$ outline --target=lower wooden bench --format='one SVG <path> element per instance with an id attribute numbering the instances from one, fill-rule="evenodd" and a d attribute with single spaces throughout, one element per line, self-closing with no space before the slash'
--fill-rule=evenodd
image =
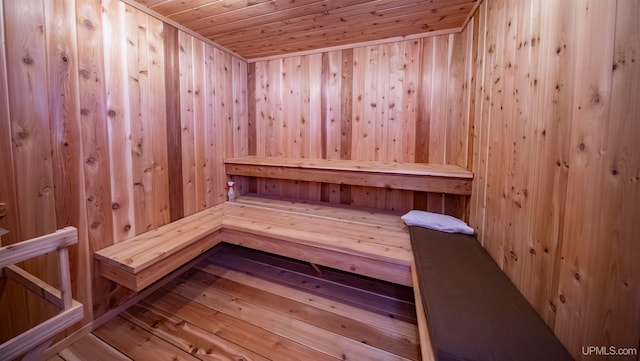
<path id="1" fill-rule="evenodd" d="M 321 205 L 314 203 L 291 202 L 265 198 L 245 196 L 232 203 L 225 203 L 222 237 L 223 241 L 350 272 L 408 286 L 412 285 L 410 266 L 413 258 L 408 230 L 398 214 L 389 214 L 336 206 Z"/>
<path id="2" fill-rule="evenodd" d="M 253 196 L 243 196 L 235 202 L 228 202 L 192 215 L 98 251 L 95 255 L 101 275 L 135 291 L 140 291 L 220 242 L 226 242 L 272 253 L 408 286 L 412 285 L 410 265 L 413 258 L 408 231 L 398 214 L 389 214 L 314 203 L 292 202 Z"/>
<path id="3" fill-rule="evenodd" d="M 98 261 L 98 267 L 100 275 L 137 292 L 145 288 L 219 243 L 223 216 L 223 205 L 218 205 L 124 241 L 120 242 L 96 252 L 95 257 Z"/>

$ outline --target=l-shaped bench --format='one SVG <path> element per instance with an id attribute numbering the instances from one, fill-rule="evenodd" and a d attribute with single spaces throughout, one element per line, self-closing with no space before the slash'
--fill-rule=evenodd
<path id="1" fill-rule="evenodd" d="M 336 205 L 281 200 L 254 196 L 242 196 L 235 202 L 227 202 L 96 252 L 100 274 L 135 291 L 139 291 L 221 242 L 226 242 L 375 278 L 414 287 L 422 360 L 467 360 L 496 359 L 530 360 L 539 359 L 572 360 L 570 356 L 533 309 L 473 237 L 425 230 L 425 236 L 415 236 L 418 228 L 411 226 L 412 240 L 408 228 L 397 214 L 374 212 Z M 497 338 L 493 336 L 497 330 L 506 330 Z"/>
<path id="2" fill-rule="evenodd" d="M 397 214 L 387 214 L 343 207 L 281 200 L 252 196 L 242 196 L 235 202 L 226 202 L 98 251 L 95 255 L 101 275 L 135 291 L 140 291 L 182 265 L 221 242 L 239 245 L 404 285 L 412 286 L 410 266 L 413 259 L 408 230 Z"/>
<path id="3" fill-rule="evenodd" d="M 139 292 L 222 241 L 412 287 L 415 296 L 422 360 L 451 360 L 509 359 L 518 360 L 546 359 L 571 360 L 570 356 L 541 319 L 474 238 L 462 235 L 447 236 L 449 255 L 435 246 L 439 243 L 431 234 L 428 244 L 420 242 L 413 251 L 409 230 L 397 214 L 371 211 L 333 204 L 281 200 L 254 196 L 242 196 L 235 202 L 227 202 L 197 213 L 96 252 L 100 275 Z M 471 173 L 456 166 L 342 161 L 245 157 L 225 160 L 227 175 L 324 182 L 368 186 L 429 192 L 439 192 L 468 196 L 471 191 Z M 461 339 L 447 329 L 438 328 L 433 323 L 444 318 L 445 325 L 451 321 L 449 315 L 479 315 L 471 325 L 464 318 L 458 327 L 471 327 Z M 517 334 L 515 345 L 508 345 L 485 331 L 493 315 L 505 315 L 490 327 L 498 330 L 503 322 L 509 334 Z M 494 290 L 482 306 L 473 302 L 474 293 L 456 290 Z M 458 262 L 465 262 L 467 252 L 476 252 L 479 257 L 474 265 L 465 268 L 466 274 L 457 271 Z M 455 259 L 450 265 L 434 267 L 431 260 L 444 261 L 439 258 Z M 516 313 L 500 312 L 513 308 L 513 301 L 520 305 Z M 440 289 L 432 287 L 439 282 L 448 286 Z M 476 275 L 476 269 L 485 271 L 482 276 Z M 454 290 L 445 296 L 441 289 Z M 467 353 L 459 353 L 462 343 Z M 414 251 L 420 254 L 414 261 Z M 455 248 L 464 243 L 463 249 Z"/>

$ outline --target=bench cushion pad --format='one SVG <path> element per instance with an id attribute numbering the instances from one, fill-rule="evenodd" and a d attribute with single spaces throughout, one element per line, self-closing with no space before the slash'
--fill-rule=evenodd
<path id="1" fill-rule="evenodd" d="M 420 290 L 434 353 L 438 361 L 453 360 L 573 360 L 570 355 L 537 313 L 474 237 L 461 234 L 453 234 L 412 226 L 410 232 Z"/>

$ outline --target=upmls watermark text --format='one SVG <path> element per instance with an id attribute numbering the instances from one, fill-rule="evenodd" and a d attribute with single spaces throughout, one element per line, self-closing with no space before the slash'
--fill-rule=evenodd
<path id="1" fill-rule="evenodd" d="M 585 356 L 593 356 L 591 355 L 600 356 L 638 356 L 638 348 L 622 348 L 614 346 L 582 346 L 582 354 Z"/>

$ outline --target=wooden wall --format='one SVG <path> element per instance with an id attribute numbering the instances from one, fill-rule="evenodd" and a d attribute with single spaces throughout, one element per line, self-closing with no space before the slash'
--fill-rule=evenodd
<path id="1" fill-rule="evenodd" d="M 634 0 L 529 1 L 485 0 L 463 33 L 251 63 L 249 64 L 116 0 L 43 1 L 45 0 L 0 1 L 0 158 L 0 201 L 8 204 L 8 215 L 0 219 L 0 227 L 11 230 L 2 242 L 12 243 L 71 225 L 79 228 L 80 242 L 71 253 L 74 294 L 86 307 L 87 321 L 103 313 L 126 297 L 129 292 L 94 275 L 91 252 L 225 200 L 222 158 L 247 154 L 409 162 L 453 163 L 474 170 L 474 192 L 468 204 L 465 198 L 337 185 L 260 180 L 239 182 L 241 193 L 250 190 L 268 194 L 401 210 L 420 208 L 462 216 L 468 213 L 481 242 L 577 359 L 584 346 L 639 347 L 640 338 L 640 249 L 635 225 L 640 224 L 640 121 L 640 60 L 640 4 Z M 34 299 L 1 282 L 2 339 L 47 315 Z M 26 265 L 31 271 L 55 284 L 55 259 L 43 257 Z"/>
<path id="2" fill-rule="evenodd" d="M 640 222 L 640 104 L 640 3 L 635 0 L 534 1 L 486 0 L 470 25 L 478 29 L 478 52 L 473 58 L 476 80 L 474 112 L 474 187 L 471 201 L 470 220 L 484 246 L 577 359 L 594 359 L 582 354 L 582 346 L 640 347 L 640 238 L 636 229 Z M 617 360 L 636 360 L 637 356 L 613 356 Z"/>
<path id="3" fill-rule="evenodd" d="M 247 63 L 117 0 L 87 0 L 65 1 L 22 0 L 1 2 L 0 7 L 0 31 L 3 39 L 0 59 L 0 201 L 8 204 L 8 216 L 0 220 L 0 226 L 11 232 L 2 238 L 5 245 L 47 233 L 68 225 L 78 227 L 80 241 L 71 254 L 74 297 L 85 304 L 85 323 L 111 309 L 129 292 L 95 275 L 92 252 L 225 200 L 223 157 L 247 155 L 246 101 Z M 6 339 L 47 316 L 31 297 L 7 287 L 2 298 L 3 321 L 2 338 Z M 57 266 L 55 258 L 44 257 L 26 265 L 30 271 L 54 284 Z"/>
<path id="4" fill-rule="evenodd" d="M 461 34 L 443 35 L 413 40 L 249 63 L 250 106 L 249 111 L 250 132 L 249 145 L 250 154 L 265 156 L 363 160 L 394 162 L 417 162 L 452 163 L 470 169 L 472 162 L 468 135 L 472 126 L 469 120 L 471 69 L 472 28 Z M 301 182 L 259 179 L 251 190 L 270 195 L 319 200 L 404 211 L 415 207 L 464 217 L 466 211 L 465 197 L 436 194 L 413 194 L 415 192 Z"/>

